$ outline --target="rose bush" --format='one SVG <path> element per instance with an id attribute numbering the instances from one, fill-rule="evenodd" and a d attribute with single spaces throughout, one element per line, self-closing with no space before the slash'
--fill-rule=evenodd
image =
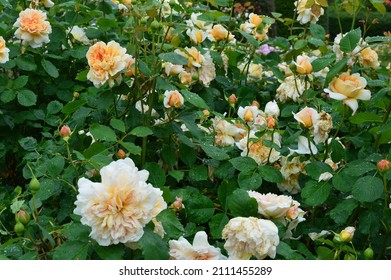
<path id="1" fill-rule="evenodd" d="M 270 17 L 255 12 L 251 5 L 242 6 L 227 0 L 185 1 L 179 0 L 16 1 L 0 0 L 0 250 L 1 259 L 390 259 L 391 238 L 390 180 L 391 102 L 390 36 L 366 37 L 368 29 L 377 22 L 362 21 L 362 27 L 356 29 L 340 26 L 340 34 L 332 39 L 317 21 L 327 14 L 328 0 L 297 0 L 293 19 L 283 18 L 277 11 Z M 360 10 L 386 12 L 386 1 L 344 1 L 342 7 L 356 18 Z M 278 21 L 289 29 L 290 37 L 269 37 L 268 31 Z"/>

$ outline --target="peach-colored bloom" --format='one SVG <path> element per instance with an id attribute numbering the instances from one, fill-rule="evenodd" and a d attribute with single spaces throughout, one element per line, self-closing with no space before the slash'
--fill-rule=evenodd
<path id="1" fill-rule="evenodd" d="M 318 21 L 320 16 L 324 14 L 324 9 L 318 4 L 316 0 L 311 2 L 313 2 L 312 6 L 311 4 L 308 8 L 309 0 L 299 0 L 294 2 L 295 7 L 298 14 L 297 20 L 300 21 L 301 24 L 305 24 L 309 22 L 314 23 Z"/>
<path id="2" fill-rule="evenodd" d="M 183 85 L 187 85 L 191 83 L 192 81 L 192 74 L 188 72 L 184 71 L 179 73 L 179 78 L 181 82 Z"/>
<path id="3" fill-rule="evenodd" d="M 187 46 L 184 50 L 184 52 L 181 51 L 177 49 L 175 52 L 183 56 L 188 59 L 188 63 L 187 66 L 191 68 L 191 67 L 195 67 L 200 68 L 204 61 L 204 56 L 194 47 L 188 48 Z"/>
<path id="4" fill-rule="evenodd" d="M 228 39 L 228 41 L 232 41 L 234 38 L 234 37 L 231 33 L 230 34 L 226 28 L 219 24 L 215 25 L 210 29 L 208 31 L 208 36 L 209 40 L 213 41 L 218 41 L 226 39 Z"/>
<path id="5" fill-rule="evenodd" d="M 184 99 L 180 92 L 176 90 L 168 91 L 167 89 L 164 94 L 164 100 L 163 102 L 165 107 L 168 108 L 172 107 L 179 108 L 184 104 Z"/>
<path id="6" fill-rule="evenodd" d="M 196 233 L 192 244 L 190 244 L 185 238 L 181 236 L 178 240 L 170 240 L 169 243 L 170 250 L 169 252 L 171 259 L 176 260 L 222 260 L 227 258 L 223 254 L 222 256 L 220 249 L 210 245 L 208 242 L 208 238 L 206 232 L 200 231 Z"/>
<path id="7" fill-rule="evenodd" d="M 31 9 L 29 8 L 19 13 L 19 17 L 15 23 L 14 23 L 13 27 L 17 27 L 15 34 L 16 38 L 21 39 L 24 46 L 25 45 L 29 45 L 34 48 L 41 47 L 43 43 L 50 43 L 49 36 L 52 30 L 50 23 L 46 20 L 47 18 L 46 13 L 39 10 Z"/>
<path id="8" fill-rule="evenodd" d="M 239 107 L 238 110 L 238 116 L 243 120 L 246 122 L 253 122 L 257 116 L 258 114 L 258 108 L 255 106 L 246 106 L 244 107 Z"/>
<path id="9" fill-rule="evenodd" d="M 205 32 L 205 31 L 198 29 L 194 28 L 186 30 L 186 33 L 189 37 L 192 42 L 192 43 L 196 44 L 200 44 L 201 43 L 206 39 L 207 35 Z"/>
<path id="10" fill-rule="evenodd" d="M 381 172 L 388 172 L 386 171 L 390 170 L 390 163 L 387 159 L 384 159 L 380 160 L 377 164 L 377 169 Z"/>
<path id="11" fill-rule="evenodd" d="M 300 74 L 306 75 L 311 73 L 312 71 L 312 66 L 311 62 L 315 59 L 315 57 L 311 58 L 309 56 L 305 55 L 299 55 L 297 58 L 295 63 L 296 67 L 296 71 Z"/>
<path id="12" fill-rule="evenodd" d="M 10 51 L 6 46 L 5 41 L 1 35 L 0 38 L 0 63 L 6 63 L 9 59 L 9 51 Z"/>
<path id="13" fill-rule="evenodd" d="M 353 110 L 354 115 L 358 108 L 358 99 L 363 100 L 369 100 L 371 97 L 371 91 L 364 89 L 368 83 L 365 78 L 360 76 L 358 73 L 352 74 L 345 72 L 338 77 L 334 77 L 330 83 L 328 88 L 323 90 L 329 94 L 330 98 L 338 100 L 342 100 L 345 104 Z"/>
<path id="14" fill-rule="evenodd" d="M 86 55 L 90 69 L 87 75 L 87 79 L 93 82 L 95 87 L 99 87 L 106 83 L 106 81 L 109 81 L 110 86 L 114 86 L 114 80 L 119 73 L 126 68 L 129 63 L 132 59 L 132 55 L 126 54 L 126 49 L 121 47 L 118 43 L 114 41 L 110 41 L 109 43 L 99 42 L 90 47 Z"/>
<path id="15" fill-rule="evenodd" d="M 258 14 L 251 13 L 249 16 L 249 22 L 254 25 L 255 29 L 256 28 L 261 24 L 263 20 L 261 16 L 257 15 Z"/>
<path id="16" fill-rule="evenodd" d="M 113 244 L 132 242 L 137 242 L 144 234 L 143 228 L 147 224 L 158 214 L 167 207 L 162 197 L 162 191 L 146 182 L 149 175 L 148 171 L 144 170 L 139 171 L 131 159 L 127 158 L 115 161 L 104 167 L 100 171 L 102 182 L 93 182 L 84 178 L 79 179 L 78 183 L 79 191 L 75 204 L 76 206 L 74 213 L 81 216 L 81 223 L 92 228 L 90 236 L 97 241 L 100 246 L 107 246 Z"/>

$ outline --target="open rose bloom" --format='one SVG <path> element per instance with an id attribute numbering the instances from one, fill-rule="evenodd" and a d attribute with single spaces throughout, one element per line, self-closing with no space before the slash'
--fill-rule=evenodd
<path id="1" fill-rule="evenodd" d="M 18 28 L 15 32 L 16 38 L 21 39 L 24 46 L 25 45 L 29 45 L 34 48 L 41 47 L 43 43 L 50 43 L 49 35 L 52 31 L 51 26 L 47 19 L 46 13 L 39 10 L 31 9 L 27 9 L 20 12 L 19 17 L 13 26 Z"/>
<path id="2" fill-rule="evenodd" d="M 87 79 L 93 82 L 95 87 L 99 87 L 103 85 L 108 81 L 110 86 L 114 86 L 114 78 L 120 79 L 120 72 L 125 69 L 132 59 L 132 55 L 126 54 L 126 49 L 121 47 L 118 43 L 114 41 L 110 41 L 109 43 L 99 42 L 90 47 L 86 55 L 90 69 L 87 75 Z"/>
<path id="3" fill-rule="evenodd" d="M 358 73 L 352 74 L 345 72 L 338 77 L 334 77 L 330 83 L 328 88 L 323 91 L 329 94 L 330 98 L 338 100 L 342 100 L 344 104 L 345 104 L 353 110 L 354 115 L 358 108 L 358 100 L 369 100 L 371 97 L 371 92 L 365 89 L 367 82 L 365 78 L 360 76 Z"/>
<path id="4" fill-rule="evenodd" d="M 132 242 L 136 242 L 142 237 L 144 232 L 143 228 L 147 224 L 168 206 L 162 197 L 162 191 L 146 182 L 149 175 L 148 171 L 144 170 L 139 171 L 131 159 L 126 158 L 115 161 L 104 167 L 100 171 L 102 182 L 93 182 L 84 178 L 79 179 L 78 183 L 79 193 L 77 196 L 76 207 L 74 213 L 81 216 L 81 223 L 90 227 L 91 231 L 90 236 L 94 239 L 102 246 L 107 246 L 113 244 Z"/>

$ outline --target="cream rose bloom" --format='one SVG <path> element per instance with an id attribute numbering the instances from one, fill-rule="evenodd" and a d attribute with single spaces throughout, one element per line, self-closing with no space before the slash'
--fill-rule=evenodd
<path id="1" fill-rule="evenodd" d="M 314 2 L 309 8 L 308 5 L 308 0 L 299 0 L 294 2 L 295 7 L 298 14 L 297 20 L 300 21 L 301 24 L 305 24 L 309 22 L 314 23 L 318 21 L 320 16 L 324 14 L 324 9 L 318 4 L 316 0 L 312 2 Z"/>
<path id="2" fill-rule="evenodd" d="M 4 38 L 1 35 L 0 38 L 0 63 L 6 63 L 9 59 L 9 51 L 10 51 L 6 46 Z"/>
<path id="3" fill-rule="evenodd" d="M 216 134 L 214 140 L 215 145 L 220 146 L 230 146 L 234 145 L 236 141 L 240 140 L 246 134 L 246 130 L 239 127 L 225 120 L 218 117 L 217 117 L 212 120 L 213 125 L 212 126 Z"/>
<path id="4" fill-rule="evenodd" d="M 299 55 L 294 63 L 295 63 L 296 67 L 296 71 L 300 74 L 305 75 L 311 74 L 313 68 L 311 62 L 317 58 L 315 57 L 310 57 L 306 55 Z"/>
<path id="5" fill-rule="evenodd" d="M 120 78 L 120 72 L 125 69 L 132 59 L 132 55 L 126 54 L 126 49 L 121 47 L 118 43 L 114 41 L 110 41 L 109 43 L 99 42 L 90 47 L 86 55 L 90 69 L 87 75 L 87 79 L 93 82 L 95 87 L 100 87 L 108 81 L 110 86 L 114 85 L 114 78 Z"/>
<path id="6" fill-rule="evenodd" d="M 266 116 L 271 116 L 275 118 L 275 119 L 279 119 L 278 118 L 280 114 L 280 110 L 278 105 L 274 99 L 273 101 L 269 101 L 265 106 L 264 112 Z"/>
<path id="7" fill-rule="evenodd" d="M 242 150 L 241 156 L 248 156 L 252 158 L 260 165 L 264 165 L 268 163 L 273 163 L 280 159 L 280 153 L 276 150 L 266 146 L 263 144 L 263 140 L 272 140 L 271 135 L 265 134 L 260 138 L 255 135 L 256 132 L 252 130 L 250 133 L 250 139 L 259 139 L 259 141 L 257 142 L 250 141 L 248 144 L 248 137 L 246 136 L 238 142 L 236 144 L 238 148 Z M 273 141 L 277 146 L 281 146 L 280 140 L 281 136 L 277 133 L 273 133 Z"/>
<path id="8" fill-rule="evenodd" d="M 342 100 L 344 104 L 345 104 L 353 110 L 352 116 L 354 115 L 358 108 L 358 100 L 369 100 L 371 97 L 371 92 L 365 89 L 367 82 L 365 78 L 361 77 L 359 73 L 351 74 L 345 72 L 338 77 L 334 77 L 330 83 L 328 88 L 323 90 L 329 94 L 330 98 L 338 100 Z"/>
<path id="9" fill-rule="evenodd" d="M 276 184 L 280 191 L 286 191 L 292 194 L 296 194 L 300 192 L 301 188 L 299 184 L 298 178 L 300 174 L 306 174 L 305 167 L 310 161 L 301 162 L 299 156 L 292 159 L 288 159 L 288 157 L 281 157 L 281 167 L 280 171 L 284 179 L 282 182 Z"/>
<path id="10" fill-rule="evenodd" d="M 163 103 L 165 108 L 168 108 L 173 107 L 178 108 L 182 107 L 184 103 L 184 99 L 180 92 L 176 90 L 171 90 L 173 91 L 166 90 L 164 94 L 164 98 Z"/>
<path id="11" fill-rule="evenodd" d="M 280 220 L 286 217 L 288 212 L 293 204 L 293 200 L 292 197 L 283 195 L 277 195 L 272 193 L 264 194 L 259 193 L 255 191 L 248 191 L 249 196 L 256 199 L 258 204 L 258 213 L 262 215 L 264 218 L 271 219 L 269 218 Z"/>
<path id="12" fill-rule="evenodd" d="M 210 245 L 208 242 L 208 238 L 206 232 L 200 231 L 196 233 L 192 244 L 190 244 L 185 238 L 181 236 L 178 240 L 169 240 L 169 254 L 172 260 L 222 260 L 227 259 L 223 254 L 222 256 L 220 249 Z"/>
<path id="13" fill-rule="evenodd" d="M 238 109 L 238 113 L 237 113 L 239 117 L 240 118 L 246 122 L 248 123 L 250 122 L 254 122 L 254 121 L 258 115 L 258 108 L 255 106 L 248 106 L 242 107 L 241 105 Z"/>
<path id="14" fill-rule="evenodd" d="M 41 47 L 43 43 L 50 43 L 49 35 L 52 31 L 51 25 L 47 20 L 46 13 L 38 10 L 28 8 L 19 13 L 19 17 L 12 27 L 17 27 L 15 34 L 16 38 L 21 39 L 23 45 L 29 45 L 33 48 Z"/>
<path id="15" fill-rule="evenodd" d="M 276 99 L 283 103 L 287 101 L 288 99 L 292 99 L 294 102 L 298 101 L 299 97 L 302 95 L 305 90 L 305 84 L 298 78 L 293 77 L 295 76 L 289 76 L 285 78 L 285 79 L 276 90 Z"/>
<path id="16" fill-rule="evenodd" d="M 223 40 L 228 39 L 228 41 L 232 41 L 234 38 L 234 37 L 226 28 L 219 24 L 215 25 L 211 29 L 207 30 L 208 35 L 208 39 L 213 42 Z"/>
<path id="17" fill-rule="evenodd" d="M 315 125 L 319 118 L 319 116 L 318 112 L 314 109 L 309 107 L 306 107 L 302 109 L 302 110 L 295 114 L 292 112 L 293 115 L 296 120 L 304 126 L 304 127 L 309 128 Z"/>
<path id="18" fill-rule="evenodd" d="M 132 242 L 137 242 L 144 234 L 143 228 L 147 224 L 158 214 L 168 206 L 162 198 L 162 191 L 146 182 L 149 175 L 148 171 L 144 170 L 139 171 L 131 159 L 126 158 L 115 161 L 104 167 L 100 171 L 102 182 L 93 182 L 84 178 L 79 179 L 78 184 L 79 192 L 75 206 L 74 213 L 81 216 L 81 223 L 91 227 L 91 231 L 90 236 L 97 241 L 100 246 L 107 246 L 114 244 Z"/>
<path id="19" fill-rule="evenodd" d="M 276 248 L 279 243 L 278 229 L 274 223 L 268 220 L 258 219 L 254 217 L 245 218 L 243 217 L 237 217 L 230 220 L 228 224 L 224 228 L 222 232 L 222 238 L 226 240 L 224 247 L 227 251 L 230 259 L 247 260 L 254 256 L 258 259 L 263 259 L 268 256 L 271 258 L 275 258 L 276 254 Z"/>
<path id="20" fill-rule="evenodd" d="M 216 70 L 215 65 L 209 51 L 203 55 L 204 57 L 204 62 L 202 66 L 199 71 L 199 79 L 205 87 L 209 87 L 210 83 L 216 78 Z"/>
<path id="21" fill-rule="evenodd" d="M 197 45 L 203 42 L 207 37 L 207 33 L 201 29 L 191 28 L 186 31 L 186 33 L 189 37 L 192 43 L 197 44 Z"/>
<path id="22" fill-rule="evenodd" d="M 204 57 L 195 47 L 191 47 L 191 48 L 186 47 L 183 52 L 182 50 L 176 49 L 175 52 L 185 57 L 188 61 L 187 67 L 191 68 L 195 67 L 197 68 L 201 67 L 204 62 L 205 58 Z"/>
<path id="23" fill-rule="evenodd" d="M 84 29 L 78 26 L 74 26 L 70 28 L 69 27 L 68 31 L 72 36 L 74 40 L 75 40 L 85 45 L 89 45 L 90 43 L 90 41 L 86 35 Z"/>

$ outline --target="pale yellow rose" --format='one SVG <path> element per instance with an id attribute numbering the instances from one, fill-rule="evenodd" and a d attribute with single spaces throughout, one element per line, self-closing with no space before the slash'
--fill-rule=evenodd
<path id="1" fill-rule="evenodd" d="M 228 41 L 232 41 L 234 37 L 231 33 L 227 32 L 229 31 L 221 25 L 219 24 L 215 25 L 210 29 L 208 31 L 208 38 L 212 41 L 218 41 L 226 39 L 228 39 Z"/>
<path id="2" fill-rule="evenodd" d="M 249 22 L 254 25 L 255 29 L 256 28 L 261 24 L 263 20 L 261 16 L 257 15 L 258 14 L 251 13 L 249 16 Z"/>
<path id="3" fill-rule="evenodd" d="M 308 107 L 306 107 L 302 109 L 302 110 L 295 114 L 293 114 L 295 119 L 299 122 L 305 127 L 308 128 L 313 126 L 317 121 L 319 117 L 318 113 L 315 109 Z"/>
<path id="4" fill-rule="evenodd" d="M 293 200 L 292 197 L 283 195 L 277 195 L 272 193 L 264 194 L 259 193 L 255 191 L 248 191 L 249 196 L 256 199 L 258 206 L 258 213 L 262 215 L 265 218 L 270 218 L 280 220 L 286 217 L 288 212 L 293 204 Z"/>
<path id="5" fill-rule="evenodd" d="M 329 94 L 330 98 L 338 100 L 342 100 L 345 104 L 353 110 L 354 115 L 358 108 L 358 100 L 369 100 L 371 97 L 371 92 L 365 89 L 367 82 L 365 78 L 361 77 L 359 73 L 351 74 L 344 72 L 339 77 L 335 77 L 330 83 L 328 88 L 323 91 Z"/>
<path id="6" fill-rule="evenodd" d="M 299 74 L 306 75 L 311 73 L 313 68 L 311 63 L 314 59 L 309 57 L 306 55 L 299 55 L 296 60 L 295 64 L 296 66 L 296 70 Z"/>
<path id="7" fill-rule="evenodd" d="M 34 48 L 41 47 L 43 43 L 50 43 L 49 36 L 52 30 L 50 23 L 46 20 L 47 18 L 46 13 L 39 10 L 32 9 L 28 8 L 20 12 L 17 20 L 12 27 L 17 27 L 15 34 L 16 38 L 21 39 L 23 45 L 29 45 Z"/>
<path id="8" fill-rule="evenodd" d="M 207 35 L 204 31 L 199 29 L 193 28 L 186 30 L 186 33 L 189 37 L 192 42 L 192 43 L 196 44 L 200 44 L 201 43 L 206 39 Z"/>

